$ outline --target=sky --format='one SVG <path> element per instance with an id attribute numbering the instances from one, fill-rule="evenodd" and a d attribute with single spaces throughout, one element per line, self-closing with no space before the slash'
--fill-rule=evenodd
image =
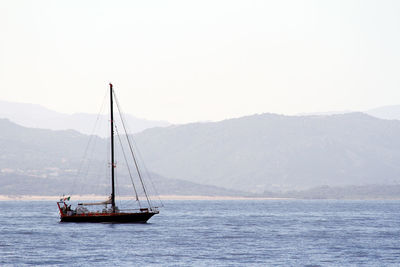
<path id="1" fill-rule="evenodd" d="M 168 1 L 113 1 L 1 0 L 0 5 L 0 100 L 39 104 L 59 112 L 70 113 L 82 112 L 97 113 L 108 87 L 108 82 L 112 82 L 124 111 L 142 118 L 180 123 L 199 121 L 213 121 L 265 112 L 288 114 L 342 110 L 364 110 L 384 105 L 400 104 L 400 1 L 339 1 L 302 1 L 298 0 L 268 1 L 236 0 Z"/>

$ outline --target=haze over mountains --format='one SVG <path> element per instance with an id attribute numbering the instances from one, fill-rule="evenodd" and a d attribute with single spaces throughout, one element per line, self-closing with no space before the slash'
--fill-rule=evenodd
<path id="1" fill-rule="evenodd" d="M 400 105 L 391 105 L 387 106 L 383 106 L 372 109 L 367 110 L 362 112 L 364 113 L 377 118 L 391 120 L 400 120 Z M 332 115 L 336 115 L 340 114 L 353 113 L 354 111 L 347 110 L 344 110 L 340 111 L 335 111 L 321 112 L 305 113 L 301 113 L 297 115 L 303 116 L 312 115 L 310 116 L 317 115 L 325 116 Z"/>
<path id="2" fill-rule="evenodd" d="M 110 119 L 105 115 L 101 115 L 84 113 L 66 114 L 57 112 L 35 104 L 19 103 L 0 101 L 0 118 L 6 118 L 20 125 L 33 128 L 39 128 L 55 130 L 65 130 L 72 129 L 85 134 L 95 134 L 104 137 L 108 137 L 108 131 L 104 129 L 106 124 L 104 123 L 100 125 L 102 127 L 94 127 L 97 121 L 103 121 L 107 122 Z M 129 114 L 125 114 L 124 117 L 129 126 L 130 133 L 136 133 L 148 128 L 168 126 L 170 123 L 163 121 L 155 121 L 137 118 Z"/>
<path id="3" fill-rule="evenodd" d="M 0 194 L 19 195 L 23 194 L 34 195 L 58 195 L 74 193 L 79 194 L 109 194 L 110 183 L 109 179 L 108 140 L 95 136 L 91 137 L 72 130 L 58 131 L 22 127 L 5 119 L 0 119 Z M 186 195 L 215 195 L 234 196 L 243 195 L 243 192 L 230 190 L 163 177 L 157 174 L 151 173 L 151 179 L 147 184 L 151 194 Z M 118 193 L 123 195 L 134 194 L 120 150 L 116 155 L 118 166 L 117 173 L 119 188 Z M 133 173 L 135 183 L 139 184 L 137 174 Z M 149 179 L 149 172 L 143 172 L 144 177 Z M 151 185 L 157 184 L 156 189 Z"/>
<path id="4" fill-rule="evenodd" d="M 392 105 L 390 106 L 384 106 L 368 110 L 366 113 L 372 116 L 383 119 L 394 120 L 400 120 L 400 105 Z"/>
<path id="5" fill-rule="evenodd" d="M 348 114 L 325 116 L 287 116 L 272 114 L 255 115 L 217 122 L 197 123 L 147 129 L 134 135 L 134 140 L 139 148 L 140 154 L 150 172 L 155 173 L 164 189 L 171 190 L 173 195 L 180 188 L 193 194 L 210 190 L 211 194 L 237 195 L 238 191 L 259 194 L 269 193 L 279 195 L 279 192 L 306 190 L 317 187 L 326 186 L 334 187 L 357 186 L 396 185 L 400 183 L 400 121 L 379 119 L 362 113 L 346 113 Z M 1 154 L 0 167 L 3 184 L 2 194 L 8 190 L 16 192 L 19 185 L 36 184 L 35 179 L 43 185 L 49 186 L 48 191 L 54 192 L 57 182 L 59 191 L 59 183 L 69 183 L 79 167 L 86 146 L 91 137 L 74 131 L 55 131 L 22 127 L 6 120 L 0 120 L 0 142 Z M 90 153 L 91 163 L 96 171 L 87 173 L 85 178 L 93 182 L 102 174 L 103 191 L 108 188 L 107 139 L 92 136 L 92 142 L 97 144 L 96 148 Z M 175 189 L 168 188 L 166 184 L 176 184 Z M 119 164 L 123 164 L 122 155 L 118 154 Z M 23 182 L 28 176 L 30 183 Z M 3 183 L 8 180 L 8 187 Z M 121 177 L 127 173 L 120 172 Z M 199 185 L 206 186 L 200 190 Z M 186 186 L 181 186 L 185 180 Z"/>
<path id="6" fill-rule="evenodd" d="M 244 191 L 257 192 L 280 190 L 300 190 L 323 185 L 333 186 L 379 184 L 392 184 L 400 182 L 400 122 L 378 119 L 362 113 L 349 113 L 349 114 L 326 116 L 286 116 L 271 114 L 256 115 L 212 123 L 199 123 L 146 130 L 134 136 L 150 169 L 168 176 L 232 189 L 239 188 Z"/>
<path id="7" fill-rule="evenodd" d="M 148 169 L 162 186 L 161 194 L 196 194 L 221 195 L 265 194 L 287 197 L 286 191 L 294 195 L 310 194 L 319 195 L 311 188 L 320 188 L 325 194 L 332 195 L 344 186 L 362 186 L 368 192 L 367 186 L 392 185 L 400 185 L 400 120 L 383 120 L 361 113 L 346 113 L 334 115 L 287 116 L 272 114 L 261 114 L 215 122 L 195 123 L 163 127 L 149 128 L 134 135 L 135 142 Z M 25 127 L 20 126 L 10 121 L 1 119 L 0 124 L 0 173 L 2 185 L 0 195 L 9 192 L 18 192 L 18 188 L 25 188 L 25 192 L 35 192 L 41 188 L 50 193 L 61 192 L 60 184 L 71 183 L 82 163 L 82 156 L 88 144 L 97 144 L 87 155 L 95 172 L 86 170 L 85 177 L 81 191 L 89 189 L 96 192 L 108 190 L 107 139 L 95 136 L 91 137 L 73 130 L 58 131 Z M 0 115 L 36 127 L 51 125 L 51 129 L 64 128 L 80 128 L 73 118 L 81 118 L 80 122 L 86 120 L 95 120 L 95 115 L 82 116 L 62 114 L 34 105 L 1 102 Z M 377 116 L 395 118 L 400 106 L 392 106 L 369 111 Z M 100 176 L 105 177 L 96 190 L 89 185 Z M 161 126 L 156 122 L 147 121 L 149 126 Z M 121 154 L 117 154 L 119 164 L 123 165 Z M 137 120 L 132 118 L 128 123 L 131 127 Z M 120 176 L 127 176 L 127 171 L 120 171 Z M 44 186 L 38 188 L 38 181 Z M 327 190 L 324 186 L 328 186 L 333 189 Z M 129 186 L 128 180 L 123 186 Z"/>
<path id="8" fill-rule="evenodd" d="M 89 135 L 94 134 L 103 137 L 108 137 L 108 132 L 106 128 L 109 124 L 105 123 L 94 128 L 96 121 L 109 122 L 108 115 L 100 114 L 79 113 L 69 114 L 61 113 L 47 108 L 37 104 L 21 103 L 5 101 L 0 100 L 0 118 L 5 118 L 24 127 L 47 129 L 54 130 L 74 130 Z M 171 123 L 164 121 L 141 119 L 129 114 L 123 114 L 129 128 L 130 133 L 137 133 L 149 128 L 158 127 L 165 127 L 171 125 Z M 389 106 L 384 106 L 364 111 L 362 112 L 378 118 L 391 120 L 395 119 L 400 120 L 400 105 L 393 105 Z M 352 113 L 355 111 L 347 110 L 341 111 L 332 111 L 305 113 L 297 114 L 300 116 L 325 116 Z"/>

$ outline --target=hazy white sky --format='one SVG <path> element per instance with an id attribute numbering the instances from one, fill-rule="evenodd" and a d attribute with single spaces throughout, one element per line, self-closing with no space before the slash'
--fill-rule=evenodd
<path id="1" fill-rule="evenodd" d="M 400 104 L 400 1 L 321 1 L 250 1 L 217 0 L 207 1 L 73 1 L 39 0 L 35 1 L 1 0 L 0 8 L 0 100 L 36 103 L 61 112 L 97 112 L 110 81 L 114 83 L 117 94 L 125 111 L 139 117 L 166 120 L 177 123 L 204 120 L 214 120 L 266 112 L 290 114 L 305 112 L 340 110 L 361 110 L 388 104 Z"/>

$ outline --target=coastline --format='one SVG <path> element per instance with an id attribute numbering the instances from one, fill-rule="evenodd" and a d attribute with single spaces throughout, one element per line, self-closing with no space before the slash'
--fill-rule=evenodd
<path id="1" fill-rule="evenodd" d="M 191 195 L 163 195 L 159 196 L 153 196 L 151 200 L 189 200 L 187 201 L 194 200 L 246 200 L 361 200 L 378 200 L 376 201 L 385 200 L 400 200 L 398 197 L 392 198 L 383 198 L 379 197 L 373 198 L 374 197 L 368 198 L 310 198 L 306 199 L 298 198 L 288 198 L 270 197 L 266 197 L 224 196 L 213 196 Z M 60 200 L 61 196 L 28 195 L 0 195 L 0 202 L 3 201 L 56 201 Z M 71 195 L 71 201 L 103 201 L 107 199 L 107 196 L 97 195 L 92 195 Z M 117 199 L 124 200 L 134 200 L 133 196 L 122 196 Z"/>
<path id="2" fill-rule="evenodd" d="M 158 199 L 163 200 L 286 200 L 292 198 L 279 198 L 257 197 L 243 197 L 221 196 L 212 196 L 190 195 L 162 195 L 158 197 L 153 197 L 154 200 Z M 0 195 L 0 201 L 57 201 L 62 197 L 58 196 L 49 196 L 27 195 Z M 84 201 L 91 200 L 105 200 L 106 196 L 94 195 L 74 195 L 70 198 L 73 200 L 80 200 Z M 132 199 L 132 197 L 119 197 L 119 199 L 128 200 Z"/>

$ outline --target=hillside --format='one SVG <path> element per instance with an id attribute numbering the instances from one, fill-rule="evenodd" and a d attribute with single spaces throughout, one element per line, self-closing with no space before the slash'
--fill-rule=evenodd
<path id="1" fill-rule="evenodd" d="M 45 195 L 80 194 L 109 194 L 110 189 L 109 172 L 107 153 L 108 140 L 95 136 L 90 137 L 71 130 L 65 131 L 56 131 L 23 127 L 4 119 L 0 119 L 0 194 L 11 195 Z M 213 186 L 202 185 L 191 182 L 167 178 L 157 174 L 144 172 L 148 188 L 150 194 L 177 195 L 233 196 L 247 194 L 236 190 L 230 190 Z M 122 161 L 123 156 L 119 153 L 115 153 L 118 165 L 117 171 L 118 193 L 122 195 L 134 194 L 125 165 Z M 140 184 L 136 173 L 133 177 L 136 184 Z"/>
<path id="2" fill-rule="evenodd" d="M 322 116 L 286 116 L 271 114 L 256 115 L 212 123 L 199 123 L 147 130 L 136 135 L 136 140 L 150 169 L 167 176 L 233 189 L 239 189 L 254 192 L 260 192 L 272 190 L 300 190 L 323 185 L 335 186 L 397 183 L 400 179 L 400 122 L 396 121 L 381 120 L 362 113 L 351 113 L 342 115 Z"/>
<path id="3" fill-rule="evenodd" d="M 372 116 L 383 119 L 392 120 L 400 120 L 400 105 L 392 105 L 388 106 L 384 106 L 373 109 L 368 110 L 366 113 Z"/>
<path id="4" fill-rule="evenodd" d="M 173 178 L 178 183 L 175 189 L 168 188 L 167 184 L 173 184 L 172 179 L 165 183 L 165 190 L 179 190 L 179 183 L 184 189 L 183 181 L 189 182 L 201 192 L 216 192 L 224 188 L 233 194 L 238 191 L 251 193 L 301 191 L 316 187 L 327 186 L 334 187 L 400 184 L 400 121 L 381 120 L 362 113 L 349 113 L 340 115 L 322 116 L 286 116 L 271 114 L 256 115 L 216 122 L 199 123 L 148 129 L 133 136 L 139 150 L 140 162 L 144 161 L 149 171 L 164 177 Z M 101 183 L 106 189 L 109 183 L 108 178 L 107 139 L 92 137 L 90 149 L 86 149 L 90 137 L 74 131 L 55 131 L 22 127 L 5 120 L 0 120 L 0 146 L 1 152 L 0 169 L 3 176 L 12 177 L 26 176 L 50 179 L 65 178 L 77 173 L 85 152 L 92 168 L 80 170 L 85 175 L 79 179 L 92 182 L 104 177 Z M 123 156 L 117 152 L 118 173 L 121 177 L 128 176 L 124 169 Z M 209 187 L 200 189 L 200 185 L 218 187 L 213 189 Z M 128 186 L 129 180 L 121 183 Z M 190 188 L 182 191 L 193 192 Z"/>
<path id="5" fill-rule="evenodd" d="M 0 173 L 0 195 L 8 195 L 12 196 L 25 195 L 51 196 L 72 195 L 85 195 L 89 194 L 102 195 L 106 196 L 110 194 L 110 184 L 106 177 L 102 177 L 101 183 L 96 183 L 93 178 L 86 180 L 82 180 L 73 173 L 55 174 L 54 170 L 46 175 L 36 176 L 30 174 Z M 239 196 L 254 196 L 246 192 L 230 190 L 213 186 L 202 185 L 181 180 L 166 178 L 153 173 L 151 175 L 151 181 L 147 181 L 148 192 L 151 196 L 156 197 L 160 195 L 199 196 L 228 196 L 232 197 Z M 125 181 L 118 184 L 117 193 L 118 196 L 134 196 L 134 192 L 131 185 Z M 138 191 L 139 196 L 144 196 L 142 191 Z"/>
<path id="6" fill-rule="evenodd" d="M 66 114 L 57 112 L 35 104 L 9 102 L 5 101 L 0 101 L 0 118 L 8 119 L 18 124 L 26 127 L 56 130 L 74 130 L 86 134 L 95 134 L 105 138 L 108 132 L 105 128 L 109 119 L 107 115 L 102 115 L 83 113 Z M 171 125 L 165 121 L 155 121 L 138 118 L 126 113 L 125 118 L 126 122 L 131 126 L 129 129 L 131 133 L 136 133 L 148 128 L 157 127 L 161 127 Z M 94 127 L 97 121 L 99 121 L 97 127 Z"/>

